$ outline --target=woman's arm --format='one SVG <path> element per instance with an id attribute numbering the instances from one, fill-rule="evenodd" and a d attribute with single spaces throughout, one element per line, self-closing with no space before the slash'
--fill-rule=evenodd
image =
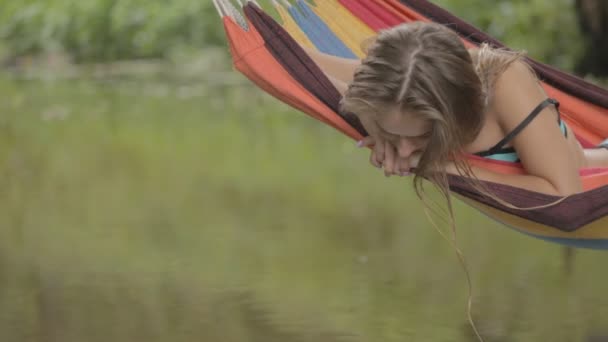
<path id="1" fill-rule="evenodd" d="M 476 177 L 481 180 L 486 181 L 503 184 L 519 188 L 551 195 L 562 196 L 568 195 L 568 193 L 562 193 L 549 181 L 539 176 L 527 174 L 507 174 L 499 173 L 473 165 L 471 165 L 471 170 Z M 402 163 L 402 160 L 396 156 L 396 152 L 390 152 L 395 148 L 389 145 L 378 144 L 375 137 L 369 136 L 358 142 L 358 147 L 369 147 L 372 149 L 370 157 L 370 163 L 377 168 L 383 168 L 386 176 L 395 175 L 400 175 L 399 167 Z M 413 153 L 407 160 L 407 165 L 412 168 L 417 167 L 421 153 Z M 453 162 L 448 162 L 442 171 L 455 175 L 461 175 Z M 379 145 L 382 149 L 378 150 Z M 410 174 L 406 171 L 405 175 Z"/>
<path id="2" fill-rule="evenodd" d="M 330 79 L 339 80 L 347 85 L 352 82 L 355 69 L 361 64 L 361 60 L 343 58 L 323 53 L 304 47 L 305 51 L 309 56 L 321 69 Z"/>
<path id="3" fill-rule="evenodd" d="M 589 167 L 608 167 L 608 150 L 604 148 L 594 148 L 590 149 L 585 149 L 584 151 L 586 166 Z"/>
<path id="4" fill-rule="evenodd" d="M 552 105 L 543 110 L 512 140 L 512 144 L 516 151 L 528 175 L 509 175 L 495 174 L 487 170 L 475 170 L 478 178 L 507 184 L 539 192 L 556 195 L 568 195 L 582 191 L 582 183 L 579 175 L 580 161 L 572 145 L 564 136 L 557 123 L 558 113 Z M 536 106 L 547 98 L 547 96 L 526 64 L 518 61 L 513 63 L 496 82 L 492 103 L 492 107 L 498 116 L 498 121 L 506 135 L 520 124 Z M 569 134 L 569 139 L 574 139 L 573 134 Z"/>
<path id="5" fill-rule="evenodd" d="M 534 175 L 527 174 L 523 175 L 519 174 L 504 174 L 495 172 L 479 167 L 471 166 L 471 170 L 478 179 L 491 182 L 503 184 L 531 191 L 558 196 L 565 196 L 580 191 L 578 190 L 570 192 L 559 189 L 547 179 Z M 460 175 L 453 163 L 449 163 L 446 167 L 446 172 L 455 175 Z"/>

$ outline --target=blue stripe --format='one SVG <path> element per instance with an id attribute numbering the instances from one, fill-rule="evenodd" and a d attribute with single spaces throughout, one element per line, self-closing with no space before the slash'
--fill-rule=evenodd
<path id="1" fill-rule="evenodd" d="M 542 236 L 532 234 L 519 230 L 519 231 L 531 236 L 550 242 L 577 248 L 595 249 L 600 250 L 608 250 L 608 239 L 589 239 L 567 238 L 562 238 Z"/>
<path id="2" fill-rule="evenodd" d="M 325 41 L 322 40 L 319 36 L 319 32 L 306 17 L 304 17 L 296 7 L 292 6 L 287 8 L 289 13 L 296 23 L 300 26 L 301 30 L 305 33 L 308 38 L 315 46 L 319 51 L 330 54 L 332 49 L 331 46 L 327 46 Z"/>
<path id="3" fill-rule="evenodd" d="M 318 27 L 319 31 L 322 35 L 321 37 L 327 41 L 328 45 L 334 47 L 336 55 L 345 58 L 349 58 L 356 59 L 357 57 L 335 34 L 327 25 L 310 7 L 304 0 L 297 0 L 297 4 L 300 8 L 305 16 L 306 16 Z"/>
<path id="4" fill-rule="evenodd" d="M 345 58 L 356 59 L 357 57 L 335 34 L 314 12 L 305 1 L 301 0 L 296 1 L 297 8 L 294 6 L 289 6 L 288 11 L 294 20 L 315 46 L 321 52 Z"/>

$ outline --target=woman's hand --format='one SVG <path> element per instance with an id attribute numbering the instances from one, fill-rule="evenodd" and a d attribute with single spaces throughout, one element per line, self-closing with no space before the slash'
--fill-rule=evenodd
<path id="1" fill-rule="evenodd" d="M 370 147 L 372 151 L 370 155 L 370 163 L 377 168 L 383 168 L 384 157 L 385 149 L 385 142 L 380 139 L 375 138 L 371 136 L 367 136 L 360 140 L 356 145 L 361 148 L 366 147 Z"/>
<path id="2" fill-rule="evenodd" d="M 399 157 L 395 147 L 389 141 L 379 138 L 380 137 L 367 136 L 356 144 L 360 147 L 371 147 L 370 162 L 373 166 L 383 169 L 386 177 L 393 175 L 404 176 L 410 175 L 410 170 L 418 165 L 420 154 L 418 153 L 413 154 L 407 158 Z"/>

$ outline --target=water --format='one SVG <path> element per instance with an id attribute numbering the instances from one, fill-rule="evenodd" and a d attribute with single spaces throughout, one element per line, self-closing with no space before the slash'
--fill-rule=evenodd
<path id="1" fill-rule="evenodd" d="M 0 104 L 0 335 L 1 341 L 374 341 L 476 341 L 466 317 L 467 288 L 464 274 L 451 248 L 427 221 L 407 179 L 385 178 L 367 164 L 367 154 L 335 131 L 316 123 L 246 85 L 214 86 L 207 83 L 178 84 L 156 80 L 122 80 L 20 81 L 4 77 L 0 82 L 4 100 Z M 473 280 L 473 318 L 486 341 L 601 341 L 608 333 L 608 253 L 578 250 L 568 259 L 562 248 L 510 231 L 458 203 L 457 208 L 458 240 Z"/>

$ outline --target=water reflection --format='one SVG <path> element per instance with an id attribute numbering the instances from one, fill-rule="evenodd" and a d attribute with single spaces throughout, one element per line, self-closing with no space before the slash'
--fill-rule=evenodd
<path id="1" fill-rule="evenodd" d="M 466 319 L 466 286 L 463 273 L 452 251 L 427 222 L 421 205 L 403 179 L 384 179 L 367 165 L 367 157 L 354 147 L 343 147 L 343 138 L 248 88 L 212 89 L 196 96 L 170 91 L 158 97 L 136 84 L 107 87 L 103 84 L 56 83 L 51 87 L 35 82 L 18 83 L 3 80 L 0 89 L 9 98 L 23 98 L 3 106 L 0 173 L 0 291 L 0 340 L 10 341 L 475 341 Z M 571 260 L 570 272 L 564 272 L 560 248 L 517 234 L 488 220 L 460 204 L 457 209 L 459 243 L 467 258 L 474 285 L 474 318 L 486 341 L 599 341 L 608 330 L 607 253 L 578 251 Z M 48 108 L 62 108 L 61 120 L 48 120 Z"/>

